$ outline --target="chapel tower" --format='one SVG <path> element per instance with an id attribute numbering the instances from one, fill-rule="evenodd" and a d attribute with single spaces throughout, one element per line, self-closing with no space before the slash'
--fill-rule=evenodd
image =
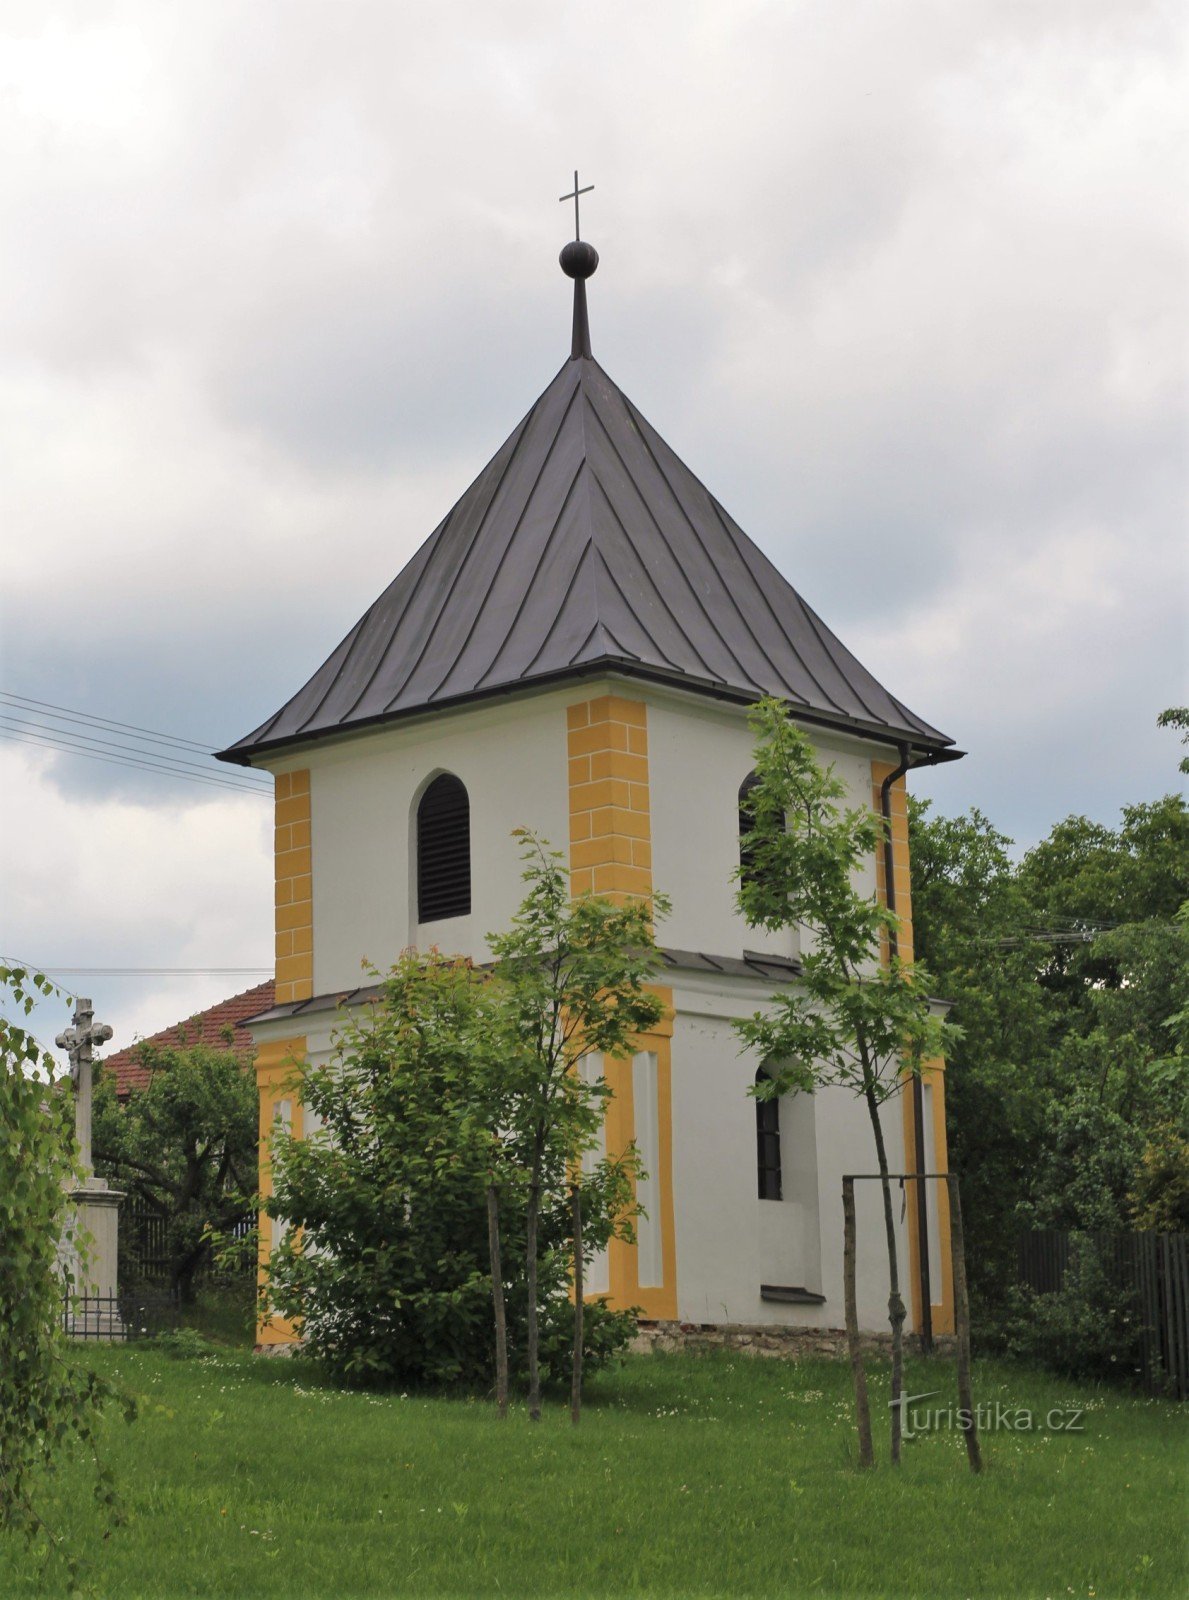
<path id="1" fill-rule="evenodd" d="M 592 357 L 586 288 L 599 254 L 576 238 L 559 258 L 574 287 L 571 353 L 551 383 L 433 533 L 302 689 L 223 757 L 276 775 L 276 1004 L 254 1020 L 263 1145 L 277 1116 L 301 1133 L 302 1110 L 283 1087 L 289 1059 L 326 1056 L 338 1006 L 366 1000 L 360 961 L 384 968 L 410 943 L 486 959 L 485 933 L 506 926 L 522 893 L 513 829 L 528 826 L 568 853 L 573 892 L 669 893 L 674 909 L 663 929 L 665 1019 L 627 1061 L 603 1064 L 613 1096 L 604 1135 L 615 1149 L 636 1140 L 646 1172 L 637 1242 L 616 1241 L 587 1271 L 589 1289 L 659 1321 L 819 1329 L 842 1327 L 841 1173 L 872 1170 L 867 1111 L 841 1090 L 757 1103 L 746 1091 L 765 1064 L 742 1057 L 730 1021 L 760 1008 L 778 985 L 798 981 L 796 938 L 749 929 L 733 903 L 741 808 L 751 767 L 747 707 L 765 693 L 781 697 L 847 786 L 849 803 L 883 806 L 891 820 L 891 847 L 862 868 L 870 893 L 886 894 L 890 864 L 902 955 L 912 955 L 905 773 L 913 766 L 957 757 L 952 741 L 893 696 L 808 606 Z M 900 1247 L 912 1289 L 912 1325 L 952 1326 L 945 1197 L 930 1195 L 922 1217 L 911 1194 Z M 917 1098 L 901 1092 L 884 1109 L 889 1145 L 908 1170 L 946 1171 L 942 1062 L 928 1070 Z M 860 1216 L 860 1318 L 866 1328 L 886 1325 L 886 1267 L 872 1193 L 869 1221 Z M 289 1339 L 292 1330 L 266 1322 L 262 1342 Z"/>

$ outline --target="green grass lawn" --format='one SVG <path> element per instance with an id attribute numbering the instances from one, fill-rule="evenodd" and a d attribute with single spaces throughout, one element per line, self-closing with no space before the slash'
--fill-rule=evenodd
<path id="1" fill-rule="evenodd" d="M 83 1586 L 99 1596 L 618 1595 L 1013 1596 L 1108 1597 L 1186 1594 L 1184 1416 L 1169 1403 L 1070 1385 L 1004 1366 L 976 1367 L 976 1398 L 1047 1410 L 1071 1401 L 1085 1408 L 1083 1433 L 1000 1434 L 986 1439 L 987 1473 L 971 1477 L 957 1433 L 929 1434 L 910 1443 L 898 1474 L 886 1465 L 887 1368 L 873 1373 L 882 1462 L 872 1475 L 854 1470 L 848 1370 L 843 1364 L 693 1356 L 639 1356 L 593 1382 L 583 1424 L 575 1431 L 559 1398 L 535 1429 L 521 1412 L 502 1425 L 484 1400 L 339 1392 L 299 1362 L 257 1359 L 232 1348 L 187 1361 L 144 1344 L 94 1352 L 94 1364 L 140 1398 L 139 1420 L 109 1425 L 107 1452 L 117 1469 L 130 1521 L 103 1541 L 72 1470 L 62 1474 L 46 1507 L 84 1557 Z M 0 1549 L 0 1595 L 52 1591 L 61 1577 L 39 1578 L 31 1559 L 14 1545 Z M 911 1388 L 953 1394 L 953 1367 L 940 1361 L 912 1365 Z"/>

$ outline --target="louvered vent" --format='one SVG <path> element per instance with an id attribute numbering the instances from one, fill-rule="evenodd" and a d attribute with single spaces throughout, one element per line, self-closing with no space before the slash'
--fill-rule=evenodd
<path id="1" fill-rule="evenodd" d="M 423 923 L 467 915 L 471 909 L 471 887 L 469 801 L 466 789 L 459 779 L 444 773 L 433 781 L 423 795 L 417 814 L 418 920 Z"/>

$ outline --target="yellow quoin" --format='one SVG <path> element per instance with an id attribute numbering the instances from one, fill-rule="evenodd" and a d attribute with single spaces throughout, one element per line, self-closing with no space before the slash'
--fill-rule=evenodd
<path id="1" fill-rule="evenodd" d="M 275 868 L 275 1002 L 279 1004 L 311 998 L 313 991 L 313 930 L 310 772 L 306 769 L 275 775 Z"/>
<path id="2" fill-rule="evenodd" d="M 647 710 L 644 703 L 609 694 L 567 707 L 568 736 L 571 892 L 646 895 L 652 892 Z"/>
<path id="3" fill-rule="evenodd" d="M 652 875 L 647 706 L 642 702 L 615 695 L 602 695 L 567 707 L 571 890 L 574 894 L 649 895 L 652 891 Z M 672 1160 L 672 1068 L 673 998 L 671 989 L 657 988 L 667 1010 L 655 1029 L 636 1040 L 636 1051 L 655 1054 L 657 1066 L 657 1215 L 651 1219 L 661 1229 L 662 1283 L 641 1284 L 637 1245 L 613 1239 L 608 1251 L 609 1302 L 617 1308 L 640 1307 L 645 1317 L 661 1320 L 677 1316 L 677 1289 Z M 612 1097 L 607 1108 L 606 1145 L 609 1154 L 622 1153 L 636 1138 L 637 1120 L 633 1086 L 633 1061 L 606 1059 L 602 1066 Z"/>
<path id="4" fill-rule="evenodd" d="M 912 910 L 906 785 L 902 776 L 890 788 L 891 835 L 896 912 L 900 923 L 898 942 L 901 960 L 913 960 Z M 940 1261 L 940 1283 L 930 1274 L 933 1332 L 953 1333 L 953 1295 L 948 1194 L 943 1183 L 929 1185 L 936 1191 L 930 1218 L 937 1236 L 934 1258 Z M 932 1148 L 924 1151 L 924 1170 L 942 1173 L 949 1172 L 945 1120 L 944 1061 L 939 1058 L 923 1067 L 922 1083 L 932 1109 Z M 907 1183 L 908 1270 L 914 1328 L 920 1328 L 922 1320 L 917 1223 L 920 1183 Z M 917 1170 L 913 1116 L 908 1086 L 904 1091 L 904 1150 L 906 1171 Z M 896 768 L 890 762 L 871 762 L 873 807 L 880 814 L 882 781 Z M 886 883 L 883 847 L 876 851 L 877 894 L 886 904 Z M 886 943 L 883 958 L 888 959 Z"/>

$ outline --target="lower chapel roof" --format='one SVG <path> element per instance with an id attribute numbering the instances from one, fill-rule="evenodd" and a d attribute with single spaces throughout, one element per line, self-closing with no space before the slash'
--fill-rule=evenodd
<path id="1" fill-rule="evenodd" d="M 745 703 L 771 693 L 806 719 L 883 738 L 944 759 L 953 741 L 894 697 L 820 619 L 590 355 L 584 280 L 597 264 L 597 254 L 586 244 L 563 251 L 563 266 L 575 279 L 574 353 L 443 521 L 304 687 L 263 724 L 221 754 L 223 760 L 247 764 L 257 755 L 405 716 L 589 674 L 613 672 Z"/>
<path id="2" fill-rule="evenodd" d="M 769 982 L 790 982 L 801 974 L 801 964 L 797 960 L 776 954 L 745 951 L 740 958 L 666 948 L 659 948 L 661 967 L 656 976 L 675 970 L 713 976 L 759 978 Z M 352 989 L 328 992 L 305 999 L 275 1005 L 245 1020 L 250 1025 L 287 1019 L 377 1002 L 382 998 L 383 984 L 373 984 Z"/>

